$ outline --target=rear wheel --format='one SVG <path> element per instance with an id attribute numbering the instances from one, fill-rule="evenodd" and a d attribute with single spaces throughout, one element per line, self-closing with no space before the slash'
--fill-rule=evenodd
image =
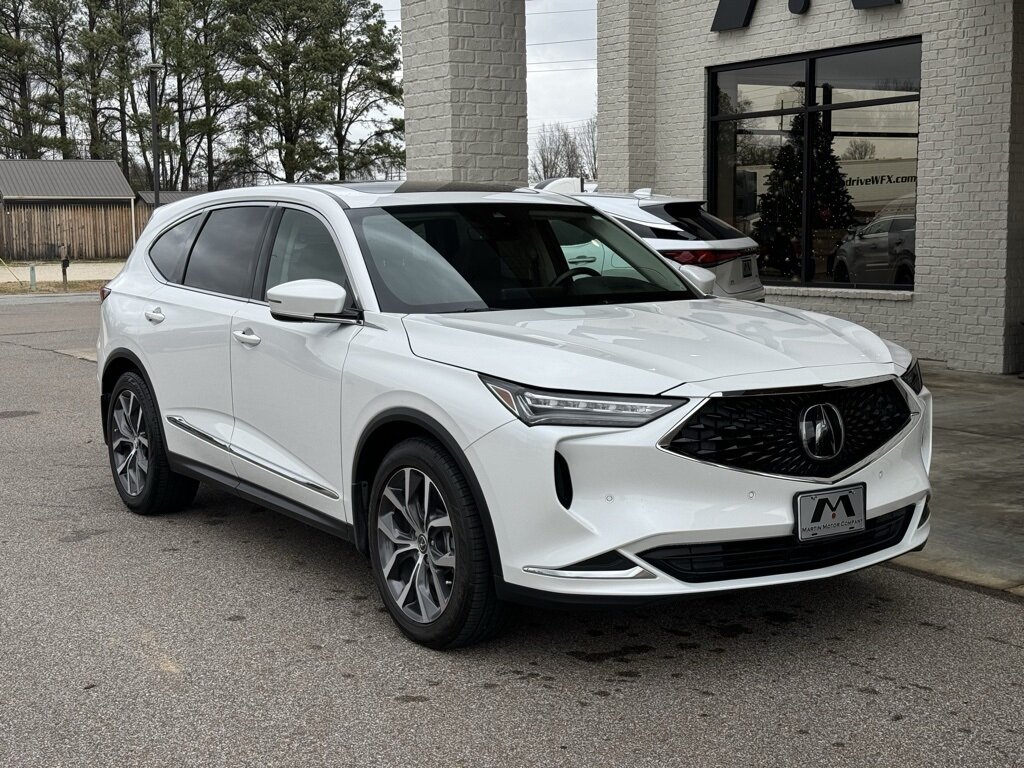
<path id="1" fill-rule="evenodd" d="M 169 466 L 155 402 L 143 378 L 134 372 L 127 372 L 118 379 L 112 391 L 107 416 L 108 455 L 115 485 L 126 506 L 136 514 L 149 515 L 177 511 L 191 503 L 199 486 L 196 480 L 172 472 Z"/>
<path id="2" fill-rule="evenodd" d="M 501 605 L 495 593 L 490 562 L 481 519 L 468 484 L 453 458 L 435 441 L 415 437 L 399 444 L 389 452 L 378 469 L 372 492 L 369 521 L 371 565 L 378 589 L 393 620 L 410 639 L 432 648 L 443 649 L 473 644 L 493 635 L 500 623 Z"/>

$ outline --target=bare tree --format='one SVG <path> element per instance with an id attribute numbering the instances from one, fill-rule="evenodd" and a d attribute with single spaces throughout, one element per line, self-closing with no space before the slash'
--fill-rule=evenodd
<path id="1" fill-rule="evenodd" d="M 577 139 L 577 135 L 572 132 L 562 123 L 543 124 L 538 132 L 533 153 L 530 159 L 530 176 L 535 181 L 554 177 L 586 175 L 585 164 Z"/>
<path id="2" fill-rule="evenodd" d="M 595 114 L 581 126 L 577 128 L 575 137 L 583 167 L 584 175 L 593 181 L 598 178 L 597 152 L 598 145 L 597 118 Z"/>
<path id="3" fill-rule="evenodd" d="M 842 153 L 842 159 L 847 160 L 865 160 L 874 159 L 876 155 L 876 145 L 868 140 L 855 138 L 850 141 L 847 149 Z"/>

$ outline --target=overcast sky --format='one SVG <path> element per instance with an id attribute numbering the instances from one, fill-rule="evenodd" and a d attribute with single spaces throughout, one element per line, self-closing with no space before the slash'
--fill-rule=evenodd
<path id="1" fill-rule="evenodd" d="M 578 125 L 596 112 L 596 0 L 526 0 L 527 18 L 528 100 L 529 129 L 531 142 L 542 124 L 556 122 Z M 379 0 L 388 21 L 400 26 L 400 0 Z"/>

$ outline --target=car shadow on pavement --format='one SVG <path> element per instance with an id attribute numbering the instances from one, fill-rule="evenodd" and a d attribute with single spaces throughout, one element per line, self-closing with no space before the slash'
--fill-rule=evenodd
<path id="1" fill-rule="evenodd" d="M 795 643 L 825 655 L 840 654 L 855 638 L 856 654 L 862 654 L 864 646 L 892 640 L 891 613 L 909 610 L 902 581 L 914 577 L 884 578 L 899 572 L 875 568 L 826 580 L 674 598 L 638 606 L 609 608 L 509 606 L 502 634 L 482 647 L 460 652 L 475 655 L 524 649 L 552 653 L 581 664 L 611 664 L 624 679 L 641 659 L 649 664 L 695 654 L 714 656 L 758 648 L 793 654 Z M 398 635 L 384 611 L 365 558 L 351 545 L 289 518 L 217 491 L 203 489 L 193 508 L 176 517 L 180 524 L 201 527 L 205 536 L 215 536 L 220 550 L 256 550 L 260 568 L 303 572 L 304 591 L 345 594 L 380 613 L 377 629 L 382 635 Z M 922 617 L 921 627 L 932 623 Z"/>

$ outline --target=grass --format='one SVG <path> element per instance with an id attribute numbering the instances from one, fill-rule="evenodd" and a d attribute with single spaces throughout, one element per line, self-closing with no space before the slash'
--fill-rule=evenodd
<path id="1" fill-rule="evenodd" d="M 28 280 L 21 283 L 15 282 L 6 282 L 0 283 L 0 295 L 19 295 L 52 294 L 64 293 L 63 282 L 37 282 L 35 292 L 30 291 Z M 68 292 L 98 292 L 99 288 L 106 284 L 109 280 L 88 280 L 82 281 L 68 280 Z"/>

